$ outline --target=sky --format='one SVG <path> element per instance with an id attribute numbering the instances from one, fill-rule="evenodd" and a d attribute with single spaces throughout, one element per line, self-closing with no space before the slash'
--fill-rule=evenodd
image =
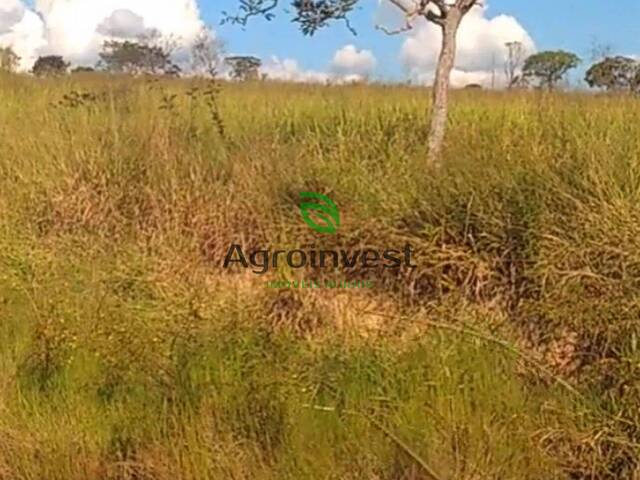
<path id="1" fill-rule="evenodd" d="M 411 32 L 390 36 L 376 29 L 377 24 L 393 29 L 400 26 L 402 18 L 388 0 L 362 0 L 350 19 L 358 35 L 354 35 L 340 22 L 310 37 L 302 36 L 286 12 L 287 0 L 272 22 L 254 17 L 247 27 L 220 24 L 224 11 L 237 11 L 238 0 L 0 0 L 0 46 L 11 46 L 21 55 L 23 68 L 27 68 L 39 54 L 63 54 L 72 64 L 94 64 L 104 39 L 133 37 L 151 28 L 178 39 L 186 51 L 204 26 L 212 27 L 218 40 L 223 40 L 226 53 L 254 55 L 263 59 L 263 70 L 269 77 L 297 81 L 351 80 L 365 77 L 379 80 L 406 81 L 428 84 L 432 78 L 439 47 L 440 34 L 435 26 L 419 21 Z M 589 63 L 594 45 L 607 46 L 613 54 L 640 55 L 640 0 L 485 0 L 482 7 L 472 9 L 463 22 L 459 35 L 459 53 L 452 79 L 454 84 L 478 83 L 495 85 L 502 81 L 502 69 L 507 53 L 505 42 L 520 41 L 529 53 L 550 49 L 563 49 L 573 51 Z"/>

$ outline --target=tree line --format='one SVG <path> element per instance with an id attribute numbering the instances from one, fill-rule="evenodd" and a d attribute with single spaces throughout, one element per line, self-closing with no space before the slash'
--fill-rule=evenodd
<path id="1" fill-rule="evenodd" d="M 170 38 L 164 38 L 157 31 L 133 40 L 108 40 L 103 43 L 99 56 L 99 61 L 93 66 L 78 66 L 70 70 L 71 64 L 59 55 L 47 55 L 38 57 L 30 70 L 33 75 L 40 77 L 58 76 L 73 73 L 103 72 L 114 74 L 140 75 L 141 74 L 178 76 L 182 71 L 182 67 L 175 62 L 174 57 L 177 50 L 177 42 Z M 191 71 L 209 76 L 216 76 L 221 62 L 221 51 L 219 43 L 208 30 L 204 30 L 192 45 L 187 59 Z M 18 69 L 21 59 L 10 46 L 0 48 L 0 72 L 15 73 Z"/>
<path id="2" fill-rule="evenodd" d="M 174 46 L 168 41 L 165 45 L 153 44 L 145 41 L 112 40 L 104 42 L 96 66 L 77 66 L 70 73 L 83 73 L 99 71 L 117 74 L 179 75 L 183 69 L 173 61 Z M 558 87 L 569 71 L 576 68 L 581 61 L 577 55 L 561 50 L 540 52 L 524 57 L 519 42 L 509 42 L 507 59 L 505 63 L 505 74 L 507 89 L 533 87 L 552 90 Z M 640 61 L 630 57 L 617 55 L 604 57 L 591 65 L 586 72 L 584 79 L 588 86 L 612 92 L 625 92 L 640 93 Z M 230 66 L 230 76 L 237 80 L 253 80 L 259 78 L 260 58 L 246 56 L 235 56 L 222 59 L 219 46 L 210 39 L 203 37 L 193 45 L 190 54 L 190 67 L 195 71 L 216 77 L 223 62 Z M 70 65 L 62 56 L 48 55 L 38 57 L 30 71 L 33 75 L 41 77 L 69 74 Z M 0 47 L 0 72 L 13 73 L 18 70 L 20 58 L 11 47 Z"/>

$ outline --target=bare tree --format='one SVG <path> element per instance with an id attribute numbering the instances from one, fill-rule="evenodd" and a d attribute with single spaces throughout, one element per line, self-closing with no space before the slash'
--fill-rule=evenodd
<path id="1" fill-rule="evenodd" d="M 480 4 L 480 0 L 386 0 L 399 9 L 405 17 L 405 24 L 403 28 L 393 31 L 378 27 L 383 31 L 391 34 L 406 31 L 413 28 L 415 21 L 423 19 L 438 26 L 442 33 L 441 50 L 438 61 L 433 89 L 433 104 L 428 143 L 429 149 L 428 163 L 433 166 L 439 166 L 447 124 L 450 77 L 454 66 L 457 46 L 457 33 L 462 19 L 473 7 Z M 334 20 L 344 21 L 353 32 L 347 16 L 358 4 L 359 0 L 293 0 L 292 5 L 295 12 L 294 21 L 300 24 L 301 31 L 307 35 L 311 35 Z M 245 25 L 250 17 L 262 16 L 270 21 L 281 0 L 240 0 L 240 14 L 232 16 L 225 13 L 225 21 Z"/>
<path id="2" fill-rule="evenodd" d="M 12 47 L 0 47 L 0 72 L 11 73 L 15 72 L 18 67 L 20 61 L 20 57 L 15 53 Z"/>
<path id="3" fill-rule="evenodd" d="M 612 56 L 613 50 L 613 46 L 608 43 L 604 43 L 600 41 L 594 36 L 591 41 L 589 52 L 589 57 L 592 63 L 596 63 L 601 61 L 607 58 Z"/>
<path id="4" fill-rule="evenodd" d="M 193 72 L 200 75 L 204 74 L 214 79 L 219 72 L 219 69 L 222 63 L 222 44 L 217 38 L 211 30 L 205 28 L 200 33 L 191 47 L 191 65 Z"/>
<path id="5" fill-rule="evenodd" d="M 526 56 L 525 48 L 522 43 L 523 42 L 513 41 L 505 44 L 508 50 L 507 58 L 505 62 L 504 69 L 507 82 L 507 88 L 511 89 L 520 84 L 522 79 L 521 72 Z"/>

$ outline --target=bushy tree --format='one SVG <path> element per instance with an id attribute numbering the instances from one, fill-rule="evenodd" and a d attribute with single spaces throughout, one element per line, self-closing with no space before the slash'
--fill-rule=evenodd
<path id="1" fill-rule="evenodd" d="M 416 21 L 425 20 L 438 26 L 442 32 L 441 50 L 438 62 L 433 89 L 433 104 L 428 142 L 429 146 L 429 164 L 438 166 L 443 145 L 447 121 L 450 78 L 455 62 L 457 46 L 457 33 L 463 17 L 475 6 L 480 4 L 480 0 L 386 0 L 404 15 L 406 25 L 396 30 L 389 30 L 383 27 L 378 28 L 386 33 L 393 34 L 412 29 Z M 349 15 L 357 6 L 361 0 L 293 0 L 291 3 L 294 22 L 298 23 L 302 32 L 306 35 L 312 35 L 319 29 L 326 26 L 333 21 L 344 21 L 349 29 L 353 30 L 349 22 Z M 231 16 L 225 12 L 225 21 L 246 25 L 249 18 L 260 15 L 268 20 L 273 19 L 275 10 L 283 0 L 239 0 L 240 13 Z"/>
<path id="2" fill-rule="evenodd" d="M 99 54 L 100 59 L 98 67 L 108 72 L 112 73 L 138 75 L 139 74 L 173 74 L 180 70 L 173 62 L 171 58 L 172 52 L 168 49 L 164 48 L 159 45 L 146 44 L 141 41 L 119 40 L 110 40 L 103 43 L 102 51 Z"/>
<path id="3" fill-rule="evenodd" d="M 225 62 L 231 69 L 231 78 L 242 81 L 256 80 L 260 78 L 259 74 L 259 70 L 263 62 L 259 58 L 250 56 L 234 56 L 225 58 Z"/>
<path id="4" fill-rule="evenodd" d="M 83 66 L 78 66 L 71 70 L 71 74 L 92 73 L 96 71 L 93 67 Z"/>
<path id="5" fill-rule="evenodd" d="M 557 51 L 545 51 L 534 54 L 527 58 L 523 67 L 523 75 L 525 79 L 530 80 L 532 79 L 537 81 L 540 88 L 554 89 L 570 70 L 576 68 L 580 63 L 580 58 L 573 53 L 559 50 Z"/>
<path id="6" fill-rule="evenodd" d="M 640 63 L 631 58 L 621 56 L 607 57 L 591 66 L 584 79 L 591 88 L 601 88 L 610 91 L 622 90 L 635 91 L 639 89 L 640 85 Z"/>
<path id="7" fill-rule="evenodd" d="M 15 72 L 17 69 L 19 64 L 20 58 L 14 51 L 11 47 L 0 47 L 0 72 L 11 73 Z"/>
<path id="8" fill-rule="evenodd" d="M 65 62 L 62 56 L 52 55 L 47 56 L 42 56 L 37 59 L 32 69 L 33 74 L 40 77 L 55 76 L 65 75 L 69 67 L 69 63 Z"/>

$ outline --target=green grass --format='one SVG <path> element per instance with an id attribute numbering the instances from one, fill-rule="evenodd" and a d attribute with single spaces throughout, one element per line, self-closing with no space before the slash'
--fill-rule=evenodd
<path id="1" fill-rule="evenodd" d="M 206 82 L 112 78 L 82 74 L 52 81 L 5 75 L 0 85 L 0 479 L 66 480 L 141 479 L 431 479 L 587 479 L 635 479 L 640 472 L 640 353 L 637 347 L 640 275 L 640 104 L 634 98 L 527 93 L 455 92 L 443 170 L 425 170 L 428 92 L 422 89 L 376 86 L 320 87 L 265 83 L 222 85 L 219 92 Z M 251 248 L 287 249 L 302 246 L 387 249 L 412 244 L 418 269 L 393 273 L 356 268 L 345 275 L 377 282 L 373 290 L 278 291 L 264 287 L 271 278 L 331 277 L 331 273 L 280 271 L 264 276 L 220 269 L 223 257 L 232 242 Z M 301 190 L 327 193 L 340 207 L 343 222 L 337 236 L 316 235 L 300 219 L 296 201 Z"/>

